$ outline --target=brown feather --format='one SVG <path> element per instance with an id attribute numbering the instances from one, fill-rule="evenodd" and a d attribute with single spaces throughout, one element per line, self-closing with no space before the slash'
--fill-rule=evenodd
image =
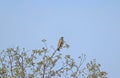
<path id="1" fill-rule="evenodd" d="M 59 39 L 58 46 L 57 50 L 60 51 L 60 48 L 63 46 L 64 42 L 63 37 L 62 37 Z"/>

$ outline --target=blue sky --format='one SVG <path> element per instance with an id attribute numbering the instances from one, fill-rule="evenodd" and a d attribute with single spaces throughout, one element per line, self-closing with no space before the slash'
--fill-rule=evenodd
<path id="1" fill-rule="evenodd" d="M 67 50 L 62 50 L 63 54 L 69 54 L 75 57 L 84 53 L 87 55 L 87 60 L 91 60 L 95 58 L 101 65 L 102 63 L 102 68 L 108 72 L 108 78 L 117 78 L 119 77 L 120 65 L 119 58 L 120 60 L 120 4 L 119 6 L 120 2 L 119 0 L 69 0 L 48 0 L 50 1 L 44 0 L 19 0 L 21 1 L 15 0 L 1 0 L 0 3 L 0 50 L 10 47 L 14 47 L 18 46 L 27 48 L 28 49 L 37 49 L 42 47 L 43 45 L 41 42 L 42 39 L 47 39 L 47 42 L 48 46 L 54 45 L 52 46 L 56 47 L 59 36 L 64 36 L 65 40 L 69 45 L 70 43 L 70 48 Z"/>

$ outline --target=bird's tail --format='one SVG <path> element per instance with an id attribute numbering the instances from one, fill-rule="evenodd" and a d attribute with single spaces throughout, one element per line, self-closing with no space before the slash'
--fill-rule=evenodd
<path id="1" fill-rule="evenodd" d="M 60 51 L 59 47 L 58 49 L 57 47 L 57 51 Z"/>

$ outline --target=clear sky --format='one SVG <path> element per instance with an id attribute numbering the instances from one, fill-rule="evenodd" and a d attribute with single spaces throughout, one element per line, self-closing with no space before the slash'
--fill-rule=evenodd
<path id="1" fill-rule="evenodd" d="M 43 44 L 42 45 L 41 41 L 44 37 L 47 41 L 48 46 L 52 45 L 55 47 L 60 36 L 64 36 L 66 42 L 70 44 L 70 49 L 66 50 L 67 49 L 60 51 L 66 54 L 70 54 L 74 57 L 75 57 L 84 53 L 87 55 L 87 59 L 90 60 L 96 58 L 97 62 L 101 64 L 102 64 L 102 68 L 108 72 L 108 78 L 118 78 L 120 73 L 120 0 L 0 0 L 0 50 L 10 47 L 20 46 L 21 48 L 24 47 L 28 49 L 36 49 L 41 48 Z"/>

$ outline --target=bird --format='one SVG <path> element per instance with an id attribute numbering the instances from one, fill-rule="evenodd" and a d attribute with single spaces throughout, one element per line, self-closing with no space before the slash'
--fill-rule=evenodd
<path id="1" fill-rule="evenodd" d="M 59 41 L 58 42 L 58 46 L 57 50 L 60 51 L 60 49 L 63 45 L 64 43 L 64 39 L 63 38 L 65 37 L 60 37 Z"/>

